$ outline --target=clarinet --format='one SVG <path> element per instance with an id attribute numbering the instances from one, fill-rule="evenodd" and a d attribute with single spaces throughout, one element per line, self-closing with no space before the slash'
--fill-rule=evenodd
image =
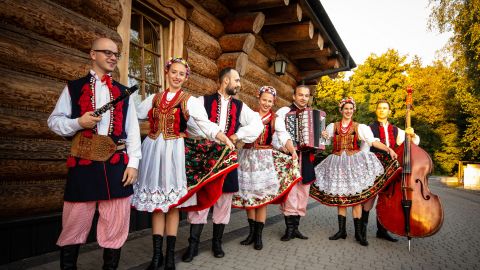
<path id="1" fill-rule="evenodd" d="M 93 112 L 93 116 L 97 117 L 101 115 L 112 108 L 119 102 L 129 96 L 133 93 L 138 90 L 138 85 L 135 85 L 131 87 L 126 89 L 126 92 L 121 95 L 120 96 L 104 105 Z"/>

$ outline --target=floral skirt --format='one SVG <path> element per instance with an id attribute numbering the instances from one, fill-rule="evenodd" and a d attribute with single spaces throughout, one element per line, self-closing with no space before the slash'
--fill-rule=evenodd
<path id="1" fill-rule="evenodd" d="M 315 167 L 316 180 L 311 187 L 310 192 L 310 196 L 323 204 L 334 206 L 352 206 L 366 201 L 374 196 L 387 185 L 392 176 L 399 170 L 399 165 L 396 160 L 392 160 L 384 168 L 379 160 L 373 153 L 361 151 L 357 153 L 349 156 L 344 152 L 340 155 L 336 155 L 332 154 Z"/>
<path id="2" fill-rule="evenodd" d="M 185 138 L 185 164 L 188 188 L 190 192 L 196 193 L 197 203 L 198 204 L 182 208 L 183 211 L 199 211 L 213 206 L 218 199 L 222 194 L 222 189 L 224 180 L 228 173 L 238 167 L 237 158 L 237 152 L 231 150 L 225 145 L 221 145 L 212 141 Z"/>
<path id="3" fill-rule="evenodd" d="M 132 206 L 138 210 L 151 212 L 158 211 L 166 212 L 173 207 L 201 207 L 205 201 L 216 200 L 220 196 L 214 192 L 208 196 L 199 191 L 215 182 L 220 182 L 220 192 L 223 181 L 222 176 L 236 167 L 236 153 L 224 146 L 208 141 L 195 141 L 187 138 L 183 139 L 164 140 L 161 136 L 154 140 L 146 137 L 142 145 L 142 159 L 140 163 L 138 180 L 134 185 L 134 194 L 132 198 Z M 200 199 L 198 195 L 203 195 Z"/>
<path id="4" fill-rule="evenodd" d="M 233 195 L 232 206 L 236 208 L 244 208 L 249 209 L 256 208 L 273 203 L 280 203 L 288 194 L 291 189 L 301 178 L 298 162 L 293 160 L 290 156 L 275 150 L 269 149 L 241 149 L 238 154 L 239 162 L 238 174 L 239 186 L 239 191 Z"/>

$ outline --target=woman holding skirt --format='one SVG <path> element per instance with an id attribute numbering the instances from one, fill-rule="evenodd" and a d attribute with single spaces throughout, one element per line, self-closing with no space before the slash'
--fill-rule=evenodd
<path id="1" fill-rule="evenodd" d="M 149 134 L 142 143 L 142 149 L 143 157 L 139 166 L 138 180 L 134 186 L 134 195 L 132 199 L 132 204 L 137 210 L 152 212 L 153 256 L 148 269 L 159 269 L 163 263 L 162 245 L 164 233 L 167 235 L 167 246 L 165 262 L 165 269 L 175 269 L 174 251 L 179 221 L 179 212 L 177 207 L 196 205 L 196 197 L 193 190 L 188 185 L 185 170 L 185 149 L 183 137 L 185 137 L 186 124 L 189 118 L 193 119 L 210 140 L 216 139 L 226 144 L 233 149 L 233 145 L 223 132 L 221 132 L 217 125 L 209 121 L 203 106 L 197 103 L 197 99 L 192 97 L 181 89 L 183 83 L 187 80 L 190 70 L 186 61 L 181 58 L 172 58 L 167 63 L 165 67 L 167 81 L 169 86 L 167 90 L 151 96 L 143 101 L 137 109 L 139 119 L 148 118 L 150 126 Z"/>
<path id="2" fill-rule="evenodd" d="M 234 194 L 232 203 L 233 207 L 246 209 L 250 231 L 246 239 L 241 242 L 242 245 L 249 245 L 253 243 L 256 250 L 260 250 L 263 248 L 262 237 L 262 232 L 266 218 L 267 205 L 273 203 L 280 203 L 288 194 L 290 190 L 301 178 L 295 149 L 288 133 L 285 128 L 285 124 L 281 118 L 277 118 L 271 109 L 274 104 L 276 94 L 276 90 L 270 86 L 264 86 L 259 89 L 259 103 L 258 112 L 264 124 L 264 128 L 261 134 L 254 143 L 245 144 L 238 152 L 238 160 L 239 164 L 238 171 L 239 191 Z M 282 153 L 272 148 L 272 141 L 273 135 L 287 149 L 291 156 Z"/>
<path id="3" fill-rule="evenodd" d="M 350 97 L 343 99 L 339 104 L 339 109 L 342 115 L 341 121 L 329 124 L 322 133 L 322 137 L 326 139 L 326 144 L 330 144 L 330 139 L 333 139 L 333 152 L 319 164 L 315 168 L 316 179 L 311 190 L 311 196 L 324 204 L 338 207 L 338 215 L 339 231 L 328 239 L 333 240 L 346 239 L 346 208 L 351 206 L 354 220 L 355 232 L 355 238 L 364 246 L 368 245 L 366 238 L 361 235 L 361 219 L 362 203 L 378 193 L 392 173 L 397 168 L 384 168 L 375 155 L 368 151 L 360 151 L 360 143 L 364 143 L 386 152 L 394 159 L 397 158 L 394 150 L 381 143 L 378 139 L 374 138 L 372 131 L 368 126 L 354 122 L 352 118 L 356 107 L 354 99 Z"/>

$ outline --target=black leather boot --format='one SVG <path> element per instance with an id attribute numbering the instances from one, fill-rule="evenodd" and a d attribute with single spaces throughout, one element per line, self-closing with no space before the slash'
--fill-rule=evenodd
<path id="1" fill-rule="evenodd" d="M 361 234 L 364 239 L 367 239 L 367 231 L 369 215 L 369 211 L 364 211 L 362 208 L 361 225 Z M 355 239 L 358 241 L 360 241 L 360 239 Z"/>
<path id="2" fill-rule="evenodd" d="M 165 265 L 164 269 L 167 270 L 175 270 L 175 250 L 176 236 L 167 236 L 167 244 L 165 260 Z"/>
<path id="3" fill-rule="evenodd" d="M 264 223 L 260 222 L 255 222 L 254 239 L 254 249 L 259 250 L 261 250 L 263 247 L 262 236 L 262 232 L 264 227 Z"/>
<path id="4" fill-rule="evenodd" d="M 192 261 L 194 257 L 198 255 L 198 247 L 200 240 L 200 236 L 204 226 L 204 224 L 191 224 L 190 229 L 190 236 L 188 240 L 189 241 L 189 245 L 186 252 L 183 254 L 182 259 L 183 262 L 190 262 Z"/>
<path id="5" fill-rule="evenodd" d="M 377 220 L 377 230 L 376 237 L 382 239 L 384 239 L 391 242 L 397 242 L 398 240 L 390 235 L 386 229 L 381 225 L 378 219 Z"/>
<path id="6" fill-rule="evenodd" d="M 304 240 L 308 239 L 308 237 L 303 235 L 299 230 L 298 227 L 299 227 L 300 217 L 301 216 L 297 215 L 295 216 L 294 217 L 294 226 L 293 237 Z"/>
<path id="7" fill-rule="evenodd" d="M 338 215 L 338 221 L 339 231 L 332 236 L 329 237 L 329 240 L 337 240 L 341 238 L 344 239 L 347 237 L 346 228 L 346 217 L 341 215 Z"/>
<path id="8" fill-rule="evenodd" d="M 116 249 L 104 248 L 103 257 L 104 262 L 102 270 L 114 270 L 118 268 L 119 261 L 121 252 L 121 249 Z"/>
<path id="9" fill-rule="evenodd" d="M 286 228 L 285 233 L 281 238 L 280 240 L 283 241 L 288 241 L 294 238 L 294 234 L 295 222 L 295 216 L 284 216 L 285 220 Z"/>
<path id="10" fill-rule="evenodd" d="M 153 245 L 153 254 L 151 262 L 147 269 L 148 270 L 156 270 L 161 268 L 163 264 L 163 255 L 162 250 L 163 240 L 163 236 L 159 235 L 152 235 Z"/>
<path id="11" fill-rule="evenodd" d="M 246 239 L 240 242 L 241 245 L 249 245 L 253 243 L 254 241 L 254 234 L 255 226 L 256 222 L 252 219 L 248 219 L 249 227 L 249 233 Z"/>
<path id="12" fill-rule="evenodd" d="M 80 244 L 76 244 L 74 245 L 68 245 L 61 247 L 60 248 L 60 269 L 65 270 L 76 270 L 77 268 L 76 263 L 77 265 L 77 259 L 78 257 Z"/>
<path id="13" fill-rule="evenodd" d="M 355 239 L 359 239 L 360 240 L 356 240 L 363 246 L 368 246 L 368 241 L 363 236 L 361 232 L 362 227 L 362 223 L 360 219 L 358 218 L 354 218 L 355 237 Z"/>
<path id="14" fill-rule="evenodd" d="M 223 250 L 222 249 L 222 239 L 225 226 L 225 224 L 215 224 L 214 222 L 213 227 L 213 231 L 212 246 L 212 250 L 214 254 L 214 257 L 219 258 L 221 258 L 225 256 L 225 254 Z"/>

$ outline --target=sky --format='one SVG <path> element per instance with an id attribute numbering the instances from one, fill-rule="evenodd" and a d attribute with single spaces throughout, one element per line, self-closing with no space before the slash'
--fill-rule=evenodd
<path id="1" fill-rule="evenodd" d="M 431 8 L 428 5 L 429 0 L 320 0 L 330 19 L 357 65 L 362 64 L 372 52 L 379 56 L 390 48 L 398 50 L 401 55 L 408 55 L 408 61 L 415 55 L 420 56 L 423 65 L 428 65 L 435 59 L 436 51 L 441 50 L 447 43 L 452 33 L 441 34 L 437 31 L 430 31 L 427 24 Z"/>

